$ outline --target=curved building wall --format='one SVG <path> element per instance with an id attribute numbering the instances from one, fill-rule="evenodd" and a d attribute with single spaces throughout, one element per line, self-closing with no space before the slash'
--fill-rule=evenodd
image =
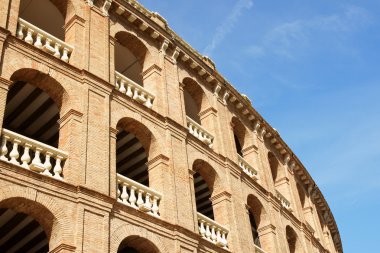
<path id="1" fill-rule="evenodd" d="M 47 14 L 45 20 L 31 15 L 23 16 L 19 13 L 31 13 L 42 11 L 33 5 L 26 7 L 24 0 L 6 0 L 0 11 L 0 49 L 1 53 L 0 80 L 0 209 L 12 208 L 34 218 L 47 233 L 48 244 L 29 232 L 26 225 L 20 225 L 25 246 L 31 244 L 37 253 L 38 245 L 49 245 L 49 252 L 261 252 L 273 253 L 343 252 L 338 229 L 333 216 L 320 190 L 296 156 L 276 132 L 251 105 L 250 100 L 235 90 L 220 74 L 211 60 L 200 55 L 169 28 L 167 23 L 159 14 L 148 11 L 137 2 L 130 0 L 61 1 L 45 0 L 40 2 L 54 13 L 60 13 L 59 21 L 65 20 L 63 28 L 47 22 L 55 17 Z M 0 214 L 0 224 L 11 224 L 12 218 L 5 211 Z M 14 234 L 0 239 L 0 250 L 2 240 L 9 244 Z M 45 31 L 36 25 L 47 21 Z M 42 212 L 35 212 L 34 202 Z M 63 33 L 59 39 L 52 35 Z"/>

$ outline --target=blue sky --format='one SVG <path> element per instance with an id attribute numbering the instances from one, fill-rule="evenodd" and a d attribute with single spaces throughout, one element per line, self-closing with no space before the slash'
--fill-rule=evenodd
<path id="1" fill-rule="evenodd" d="M 290 0 L 286 1 L 260 0 L 210 0 L 206 1 L 192 0 L 139 0 L 142 4 L 150 10 L 159 12 L 176 32 L 200 52 L 210 56 L 216 64 L 218 70 L 241 92 L 246 94 L 252 99 L 253 105 L 273 127 L 277 128 L 281 135 L 307 168 L 321 189 L 333 212 L 339 227 L 345 253 L 368 252 L 379 252 L 380 202 L 380 65 L 380 0 L 349 1 L 327 0 Z"/>

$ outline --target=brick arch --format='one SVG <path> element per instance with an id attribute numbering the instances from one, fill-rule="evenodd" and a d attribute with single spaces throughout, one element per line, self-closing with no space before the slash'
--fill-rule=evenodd
<path id="1" fill-rule="evenodd" d="M 116 253 L 120 245 L 123 241 L 125 239 L 132 236 L 137 236 L 145 239 L 154 245 L 157 250 L 157 253 L 169 253 L 173 251 L 169 251 L 165 244 L 162 241 L 156 234 L 142 227 L 132 226 L 134 225 L 121 225 L 118 227 L 111 233 L 110 250 L 111 253 Z"/>
<path id="2" fill-rule="evenodd" d="M 268 225 L 269 224 L 270 224 L 269 216 L 266 210 L 266 208 L 262 203 L 255 195 L 251 194 L 250 193 L 247 197 L 247 205 L 255 219 L 256 224 L 258 228 L 259 229 Z"/>
<path id="3" fill-rule="evenodd" d="M 192 170 L 194 173 L 197 172 L 201 175 L 206 182 L 208 186 L 211 193 L 211 196 L 214 196 L 221 192 L 222 192 L 226 189 L 225 188 L 222 182 L 221 178 L 219 174 L 209 163 L 204 160 L 200 159 L 195 159 L 192 163 Z"/>
<path id="4" fill-rule="evenodd" d="M 300 239 L 301 239 L 297 233 L 291 225 L 286 225 L 285 230 L 285 235 L 287 242 L 288 249 L 290 250 L 290 253 L 304 253 L 302 243 Z"/>
<path id="5" fill-rule="evenodd" d="M 123 46 L 131 46 L 132 49 L 136 49 L 138 51 L 144 50 L 146 52 L 143 54 L 137 54 L 144 59 L 139 59 L 142 61 L 143 71 L 147 70 L 149 68 L 154 64 L 158 65 L 159 63 L 158 51 L 157 47 L 149 38 L 145 38 L 141 39 L 142 35 L 138 34 L 133 30 L 126 27 L 117 22 L 118 23 L 111 24 L 110 31 L 110 35 L 115 41 L 119 41 Z M 129 38 L 132 41 L 125 41 Z"/>
<path id="6" fill-rule="evenodd" d="M 206 94 L 206 93 L 201 85 L 193 78 L 189 77 L 186 77 L 182 79 L 182 83 L 184 86 L 184 90 L 186 90 L 191 96 L 195 101 L 198 107 L 198 113 L 202 112 L 209 108 L 210 108 L 211 105 L 209 99 Z"/>
<path id="7" fill-rule="evenodd" d="M 247 129 L 241 121 L 235 116 L 234 115 L 231 119 L 231 125 L 233 132 L 237 137 L 241 146 L 242 149 L 245 149 L 244 148 L 248 142 L 247 139 L 248 138 Z"/>
<path id="8" fill-rule="evenodd" d="M 53 249 L 62 244 L 72 245 L 74 239 L 70 219 L 64 211 L 66 209 L 62 205 L 47 195 L 43 195 L 37 194 L 37 190 L 31 188 L 12 185 L 10 186 L 2 187 L 0 190 L 0 206 L 4 208 L 11 208 L 19 212 L 22 212 L 33 217 L 36 221 L 40 223 L 48 237 L 49 241 L 49 248 Z"/>
<path id="9" fill-rule="evenodd" d="M 164 138 L 154 126 L 146 124 L 147 123 L 143 122 L 141 116 L 136 113 L 134 113 L 122 106 L 112 111 L 111 127 L 115 129 L 120 127 L 127 131 L 134 133 L 141 143 L 146 151 L 149 158 L 154 158 L 160 155 L 168 156 L 164 144 Z"/>

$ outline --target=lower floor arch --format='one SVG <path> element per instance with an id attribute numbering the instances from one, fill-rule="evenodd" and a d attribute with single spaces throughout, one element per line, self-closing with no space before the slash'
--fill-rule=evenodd
<path id="1" fill-rule="evenodd" d="M 155 233 L 148 230 L 142 227 L 138 227 L 133 225 L 121 225 L 111 234 L 110 251 L 112 253 L 169 253 L 172 251 L 169 251 L 161 239 Z"/>
<path id="2" fill-rule="evenodd" d="M 159 253 L 159 251 L 155 245 L 151 242 L 145 238 L 137 236 L 129 236 L 123 240 L 119 246 L 117 253 Z"/>
<path id="3" fill-rule="evenodd" d="M 0 208 L 0 252 L 19 252 L 42 253 L 49 252 L 49 243 L 48 236 L 46 232 L 39 222 L 32 217 L 24 213 L 8 208 Z"/>

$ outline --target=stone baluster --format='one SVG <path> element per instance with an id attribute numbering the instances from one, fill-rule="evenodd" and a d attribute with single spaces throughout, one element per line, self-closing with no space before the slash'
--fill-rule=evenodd
<path id="1" fill-rule="evenodd" d="M 203 238 L 206 238 L 206 230 L 204 226 L 204 221 L 202 220 L 200 220 L 200 223 L 199 232 Z"/>
<path id="2" fill-rule="evenodd" d="M 153 104 L 152 101 L 152 97 L 148 95 L 147 98 L 147 99 L 144 105 L 149 108 L 152 108 Z"/>
<path id="3" fill-rule="evenodd" d="M 131 186 L 130 192 L 130 196 L 129 201 L 131 206 L 137 209 L 136 203 L 137 197 L 136 199 L 135 190 L 138 189 L 134 186 Z"/>
<path id="4" fill-rule="evenodd" d="M 158 204 L 159 198 L 160 197 L 154 196 L 153 197 L 152 209 L 151 210 L 153 215 L 155 216 L 159 216 L 158 212 L 159 210 Z"/>
<path id="5" fill-rule="evenodd" d="M 138 189 L 138 194 L 137 201 L 136 203 L 139 208 L 139 209 L 143 209 L 143 203 L 144 205 L 143 196 L 144 191 L 142 189 Z"/>
<path id="6" fill-rule="evenodd" d="M 61 45 L 60 44 L 56 42 L 54 48 L 54 52 L 55 50 L 54 55 L 55 57 L 60 58 L 61 57 L 60 50 Z"/>
<path id="7" fill-rule="evenodd" d="M 44 166 L 42 165 L 40 157 L 40 152 L 41 154 L 42 149 L 38 147 L 37 146 L 35 150 L 34 159 L 32 161 L 32 165 L 31 169 L 37 172 L 41 172 L 45 170 L 41 168 Z"/>
<path id="8" fill-rule="evenodd" d="M 53 177 L 57 179 L 61 180 L 63 179 L 61 175 L 62 171 L 62 163 L 61 165 L 63 157 L 59 155 L 57 155 L 55 161 L 56 159 L 56 161 L 53 171 L 54 175 Z"/>
<path id="9" fill-rule="evenodd" d="M 32 148 L 32 145 L 31 145 L 27 143 L 25 143 L 24 148 L 24 152 L 21 158 L 22 164 L 20 165 L 24 168 L 29 170 L 30 169 L 29 167 L 29 163 L 31 159 L 30 154 L 30 148 Z"/>
<path id="10" fill-rule="evenodd" d="M 19 24 L 17 32 L 17 38 L 22 39 L 24 38 L 24 32 L 23 32 L 25 28 L 25 25 L 21 24 Z"/>
<path id="11" fill-rule="evenodd" d="M 127 190 L 128 184 L 124 182 L 122 184 L 122 191 L 120 196 L 121 198 L 122 203 L 127 204 L 125 205 L 129 205 L 128 198 L 129 196 Z"/>
<path id="12" fill-rule="evenodd" d="M 152 207 L 151 198 L 151 194 L 147 192 L 145 196 L 145 201 L 144 208 L 147 210 L 145 211 L 150 211 Z"/>
<path id="13" fill-rule="evenodd" d="M 215 226 L 212 226 L 211 229 L 211 239 L 215 244 L 216 242 L 217 237 L 215 231 Z"/>
<path id="14" fill-rule="evenodd" d="M 39 33 L 37 33 L 36 38 L 36 42 L 35 40 L 34 46 L 38 48 L 42 48 L 42 41 L 43 35 Z"/>
<path id="15" fill-rule="evenodd" d="M 1 151 L 0 149 L 1 153 L 0 160 L 4 161 L 8 161 L 8 158 L 6 156 L 8 153 L 7 143 L 10 138 L 8 136 L 4 136 L 3 134 L 1 146 Z"/>
<path id="16" fill-rule="evenodd" d="M 33 44 L 33 36 L 32 38 L 34 31 L 34 30 L 30 28 L 27 29 L 27 34 L 24 40 L 26 42 L 29 44 Z"/>
<path id="17" fill-rule="evenodd" d="M 11 163 L 16 165 L 20 165 L 20 163 L 16 160 L 19 158 L 19 154 L 18 147 L 21 142 L 20 140 L 16 139 L 15 139 L 11 142 L 13 142 L 13 146 L 12 150 L 9 155 L 11 159 L 10 162 Z"/>
<path id="18" fill-rule="evenodd" d="M 120 81 L 120 86 L 119 91 L 124 94 L 125 94 L 127 90 L 126 91 L 125 85 L 125 81 L 123 80 Z"/>
<path id="19" fill-rule="evenodd" d="M 211 233 L 210 226 L 207 222 L 206 224 L 206 238 L 211 241 Z"/>
<path id="20" fill-rule="evenodd" d="M 127 88 L 126 95 L 130 97 L 132 97 L 133 93 L 132 91 L 132 87 L 128 84 L 127 83 Z"/>
<path id="21" fill-rule="evenodd" d="M 66 46 L 65 48 L 64 46 L 62 55 L 61 60 L 65 61 L 63 62 L 68 62 L 69 58 L 68 53 L 69 55 L 69 50 Z"/>
<path id="22" fill-rule="evenodd" d="M 52 153 L 50 152 L 46 152 L 45 157 L 45 161 L 43 165 L 43 166 L 45 169 L 42 174 L 49 176 L 53 175 L 50 172 L 51 167 L 52 169 L 51 161 L 51 157 Z"/>

